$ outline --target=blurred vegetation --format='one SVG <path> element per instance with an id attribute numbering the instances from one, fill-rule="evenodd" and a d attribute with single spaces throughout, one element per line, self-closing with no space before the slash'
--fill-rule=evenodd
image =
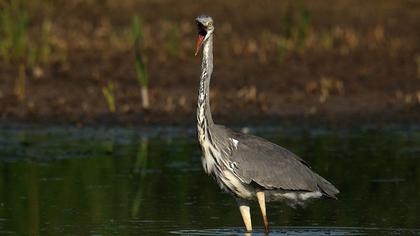
<path id="1" fill-rule="evenodd" d="M 102 91 L 105 98 L 107 102 L 109 111 L 113 113 L 116 112 L 116 108 L 115 91 L 115 84 L 113 81 L 109 80 L 107 84 L 102 87 Z"/>
<path id="2" fill-rule="evenodd" d="M 142 101 L 142 105 L 143 109 L 149 109 L 149 98 L 148 91 L 149 81 L 149 77 L 147 67 L 144 61 L 143 53 L 141 51 L 141 46 L 143 38 L 142 25 L 139 16 L 133 16 L 132 25 L 132 29 L 133 45 L 135 53 L 135 62 L 137 79 L 141 87 Z"/>
<path id="3" fill-rule="evenodd" d="M 0 56 L 3 62 L 7 63 L 16 62 L 26 63 L 31 66 L 41 63 L 48 63 L 50 58 L 51 51 L 50 38 L 52 24 L 50 20 L 46 19 L 42 21 L 40 29 L 37 33 L 37 37 L 31 37 L 29 32 L 30 28 L 31 20 L 33 16 L 28 9 L 26 1 L 16 0 L 9 1 L 0 1 Z"/>
<path id="4" fill-rule="evenodd" d="M 20 64 L 19 67 L 19 73 L 18 77 L 15 82 L 15 94 L 19 100 L 24 100 L 26 95 L 26 68 L 24 64 Z"/>
<path id="5" fill-rule="evenodd" d="M 420 80 L 420 55 L 416 55 L 415 60 L 417 67 L 417 75 Z"/>
<path id="6" fill-rule="evenodd" d="M 29 53 L 28 38 L 27 34 L 29 21 L 30 17 L 27 12 L 21 1 L 2 1 L 0 4 L 0 54 L 2 58 L 6 63 L 12 60 L 20 60 L 28 58 Z"/>
<path id="7" fill-rule="evenodd" d="M 166 41 L 165 47 L 167 51 L 170 56 L 175 57 L 179 56 L 180 47 L 181 35 L 179 27 L 177 24 L 171 24 L 169 32 L 168 38 Z"/>
<path id="8" fill-rule="evenodd" d="M 388 104 L 395 108 L 395 114 L 409 113 L 420 104 L 420 92 L 418 80 L 412 79 L 420 76 L 420 51 L 418 34 L 413 29 L 417 24 L 415 17 L 420 4 L 403 1 L 372 1 L 356 4 L 348 0 L 335 4 L 305 0 L 299 1 L 270 1 L 252 4 L 234 0 L 227 5 L 224 1 L 216 0 L 208 13 L 214 16 L 216 22 L 215 55 L 217 70 L 224 83 L 214 83 L 212 87 L 213 109 L 227 119 L 232 116 L 231 107 L 239 107 L 238 116 L 246 119 L 246 114 L 269 117 L 287 114 L 305 117 L 325 113 L 341 113 L 368 114 L 365 109 L 367 105 L 374 113 L 389 112 Z M 114 92 L 120 95 L 113 100 L 120 108 L 115 111 L 120 116 L 135 116 L 142 113 L 157 117 L 178 111 L 180 120 L 187 120 L 195 110 L 196 90 L 189 85 L 195 84 L 197 77 L 194 73 L 199 68 L 192 54 L 196 33 L 194 22 L 195 13 L 201 6 L 200 2 L 185 0 L 178 3 L 185 11 L 173 11 L 171 2 L 159 2 L 124 0 L 117 4 L 110 1 L 82 1 L 2 0 L 0 7 L 0 114 L 11 119 L 26 117 L 30 120 L 35 115 L 41 119 L 60 116 L 63 120 L 97 119 L 110 109 L 109 99 L 96 99 L 105 96 L 104 89 L 109 90 L 108 81 L 119 81 Z M 353 109 L 347 109 L 348 103 L 359 99 Z M 376 103 L 371 102 L 373 95 L 378 98 Z M 233 83 L 227 79 L 231 73 Z"/>
<path id="9" fill-rule="evenodd" d="M 294 49 L 303 52 L 307 45 L 307 40 L 311 25 L 311 18 L 308 10 L 301 6 L 297 11 L 290 7 L 283 18 L 283 35 L 285 36 L 279 38 L 278 43 L 278 58 L 279 62 L 283 62 L 286 57 L 287 57 L 288 53 Z"/>

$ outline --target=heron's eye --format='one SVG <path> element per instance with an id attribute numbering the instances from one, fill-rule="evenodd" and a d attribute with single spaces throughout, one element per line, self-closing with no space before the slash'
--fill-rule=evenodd
<path id="1" fill-rule="evenodd" d="M 207 26 L 210 27 L 214 26 L 213 25 L 213 23 L 212 22 L 208 22 Z"/>

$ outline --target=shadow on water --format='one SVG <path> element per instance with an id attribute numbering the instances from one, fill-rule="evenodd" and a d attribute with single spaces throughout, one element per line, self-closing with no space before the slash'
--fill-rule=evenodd
<path id="1" fill-rule="evenodd" d="M 0 234 L 19 235 L 35 234 L 42 235 L 169 235 L 173 234 L 190 235 L 244 235 L 240 216 L 233 199 L 220 191 L 210 178 L 203 173 L 201 166 L 200 151 L 196 142 L 193 129 L 169 128 L 160 127 L 139 129 L 117 128 L 106 129 L 26 126 L 2 126 L 0 135 Z M 305 208 L 292 209 L 280 204 L 268 203 L 269 217 L 272 230 L 270 235 L 419 235 L 420 188 L 420 130 L 407 128 L 382 130 L 368 129 L 346 130 L 310 130 L 275 127 L 262 127 L 250 131 L 289 148 L 307 160 L 317 172 L 333 182 L 341 191 L 338 200 L 322 200 L 314 202 Z M 252 235 L 262 235 L 260 217 L 256 205 L 251 214 L 257 229 Z"/>

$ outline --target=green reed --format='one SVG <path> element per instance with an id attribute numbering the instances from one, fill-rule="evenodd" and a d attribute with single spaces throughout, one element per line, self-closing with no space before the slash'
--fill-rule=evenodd
<path id="1" fill-rule="evenodd" d="M 146 65 L 144 61 L 143 55 L 141 51 L 141 43 L 143 38 L 142 25 L 139 16 L 134 16 L 132 20 L 132 37 L 135 54 L 135 63 L 137 79 L 141 88 L 142 105 L 143 109 L 149 109 L 149 96 L 148 89 L 149 81 L 148 70 Z"/>

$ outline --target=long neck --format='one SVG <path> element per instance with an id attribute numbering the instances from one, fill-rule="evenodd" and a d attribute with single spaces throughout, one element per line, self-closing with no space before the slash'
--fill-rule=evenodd
<path id="1" fill-rule="evenodd" d="M 198 96 L 197 119 L 198 124 L 197 124 L 199 136 L 204 140 L 208 135 L 208 128 L 214 124 L 211 113 L 209 98 L 209 90 L 211 77 L 213 69 L 213 35 L 209 35 L 203 46 L 203 53 L 201 69 L 201 75 L 199 92 Z"/>

